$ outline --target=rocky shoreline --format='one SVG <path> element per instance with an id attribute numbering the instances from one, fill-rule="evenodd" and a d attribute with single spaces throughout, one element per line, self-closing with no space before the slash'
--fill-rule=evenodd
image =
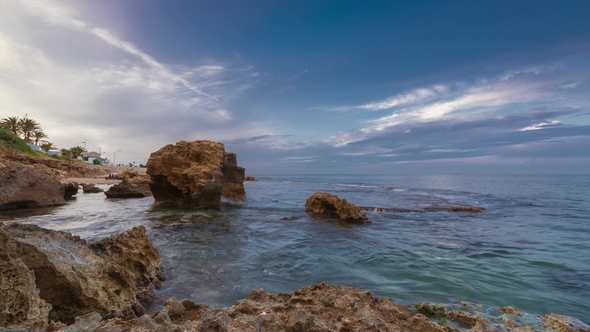
<path id="1" fill-rule="evenodd" d="M 322 284 L 305 287 L 288 294 L 268 293 L 261 289 L 251 291 L 246 299 L 238 300 L 232 307 L 222 308 L 187 300 L 167 299 L 161 310 L 151 315 L 144 315 L 144 307 L 155 300 L 154 290 L 160 287 L 165 278 L 160 263 L 160 255 L 148 238 L 144 227 L 137 227 L 95 242 L 89 243 L 69 233 L 44 229 L 37 226 L 0 223 L 0 314 L 0 331 L 161 331 L 427 331 L 447 332 L 468 331 L 590 331 L 590 327 L 577 319 L 556 314 L 534 317 L 510 307 L 504 307 L 494 322 L 481 316 L 490 309 L 466 301 L 456 306 L 422 303 L 412 306 L 403 306 L 395 303 L 389 298 L 376 297 L 368 291 L 350 287 Z"/>

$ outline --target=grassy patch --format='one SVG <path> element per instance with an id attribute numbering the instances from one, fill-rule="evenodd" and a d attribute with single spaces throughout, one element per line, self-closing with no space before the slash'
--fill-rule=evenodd
<path id="1" fill-rule="evenodd" d="M 7 149 L 19 151 L 32 156 L 38 156 L 39 154 L 31 149 L 24 140 L 18 137 L 9 131 L 4 129 L 0 128 L 0 147 Z"/>

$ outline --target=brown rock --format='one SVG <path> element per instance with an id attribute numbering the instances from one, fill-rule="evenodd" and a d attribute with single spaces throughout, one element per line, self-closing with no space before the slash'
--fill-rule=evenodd
<path id="1" fill-rule="evenodd" d="M 503 325 L 508 331 L 517 332 L 534 332 L 534 328 L 530 326 L 514 322 L 515 321 L 508 320 L 503 323 Z"/>
<path id="2" fill-rule="evenodd" d="M 249 176 L 245 176 L 244 181 L 257 181 L 257 179 L 253 178 L 255 177 Z"/>
<path id="3" fill-rule="evenodd" d="M 39 291 L 35 283 L 35 275 L 33 271 L 28 268 L 18 256 L 18 254 L 15 250 L 17 244 L 5 234 L 0 231 L 0 327 L 20 327 L 32 331 L 36 329 L 43 331 L 46 329 L 48 322 L 48 314 L 52 307 L 39 297 Z"/>
<path id="4" fill-rule="evenodd" d="M 105 192 L 106 198 L 139 198 L 151 196 L 150 188 L 148 184 L 142 183 L 131 183 L 126 180 L 124 180 L 117 184 L 114 185 Z"/>
<path id="5" fill-rule="evenodd" d="M 521 316 L 521 314 L 519 310 L 511 306 L 505 306 L 500 308 L 504 314 L 515 316 Z"/>
<path id="6" fill-rule="evenodd" d="M 130 183 L 135 184 L 149 184 L 150 180 L 150 176 L 147 174 L 143 172 L 139 172 L 135 170 L 124 170 L 116 174 L 117 177 L 122 180 L 126 180 Z"/>
<path id="7" fill-rule="evenodd" d="M 544 322 L 543 326 L 544 328 L 552 331 L 567 332 L 590 332 L 590 326 L 584 323 L 576 318 L 553 313 L 551 313 L 546 315 L 542 318 Z"/>
<path id="8" fill-rule="evenodd" d="M 446 315 L 447 319 L 454 321 L 462 325 L 466 326 L 470 328 L 481 329 L 485 329 L 492 324 L 480 316 L 473 316 L 469 313 L 465 311 L 457 310 L 450 311 Z"/>
<path id="9" fill-rule="evenodd" d="M 361 211 L 358 207 L 332 194 L 321 192 L 317 192 L 307 199 L 305 207 L 306 211 L 312 212 L 317 214 L 321 214 L 326 216 L 338 218 L 345 221 L 357 223 L 365 223 L 370 224 L 371 222 Z"/>
<path id="10" fill-rule="evenodd" d="M 104 190 L 100 188 L 99 188 L 94 184 L 82 184 L 83 192 L 86 193 L 99 193 L 104 192 Z"/>
<path id="11" fill-rule="evenodd" d="M 60 180 L 56 175 L 54 171 L 43 165 L 28 165 L 6 159 L 0 160 L 0 210 L 6 210 L 24 208 L 33 208 L 57 205 L 62 205 L 66 203 L 64 198 L 66 191 Z"/>
<path id="12" fill-rule="evenodd" d="M 170 144 L 151 154 L 147 164 L 147 173 L 151 177 L 150 187 L 155 199 L 155 204 L 159 206 L 170 206 L 208 208 L 219 208 L 222 196 L 235 201 L 245 201 L 246 195 L 243 187 L 244 169 L 237 166 L 236 157 L 233 153 L 226 153 L 222 143 L 207 141 L 180 141 L 174 145 Z"/>
<path id="13" fill-rule="evenodd" d="M 108 174 L 108 169 L 101 166 L 61 160 L 50 158 L 36 157 L 10 150 L 3 150 L 1 153 L 6 159 L 29 165 L 43 165 L 50 168 L 64 172 L 66 177 L 73 177 L 90 178 L 102 175 Z"/>
<path id="14" fill-rule="evenodd" d="M 53 306 L 48 319 L 69 323 L 73 323 L 75 317 L 95 311 L 106 317 L 119 317 L 130 318 L 141 312 L 143 308 L 138 298 L 140 294 L 149 294 L 158 283 L 161 272 L 159 265 L 159 255 L 147 237 L 144 227 L 138 227 L 89 245 L 83 240 L 68 233 L 44 229 L 33 225 L 6 224 L 0 226 L 0 233 L 6 238 L 10 239 L 17 257 L 30 269 L 34 271 L 36 287 L 40 289 L 39 297 Z"/>

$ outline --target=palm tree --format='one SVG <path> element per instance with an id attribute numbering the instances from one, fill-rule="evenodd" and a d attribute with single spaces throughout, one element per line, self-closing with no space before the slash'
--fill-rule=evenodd
<path id="1" fill-rule="evenodd" d="M 20 124 L 20 119 L 16 116 L 11 116 L 13 117 L 8 117 L 1 120 L 0 122 L 0 126 L 5 129 L 11 131 L 14 135 L 18 136 L 20 129 L 19 122 Z"/>
<path id="2" fill-rule="evenodd" d="M 52 149 L 56 149 L 56 147 L 51 142 L 47 142 L 45 143 L 40 145 L 40 147 L 43 151 L 47 153 Z"/>
<path id="3" fill-rule="evenodd" d="M 31 119 L 26 115 L 25 116 L 25 117 L 19 120 L 19 126 L 21 133 L 22 131 L 23 138 L 27 143 L 31 143 L 31 136 L 33 132 L 40 130 L 40 126 L 35 120 Z"/>
<path id="4" fill-rule="evenodd" d="M 43 142 L 41 143 L 46 143 L 47 141 L 43 139 L 48 138 L 49 138 L 43 131 L 39 130 L 38 130 L 33 133 L 35 144 L 35 145 L 39 145 L 39 141 Z"/>

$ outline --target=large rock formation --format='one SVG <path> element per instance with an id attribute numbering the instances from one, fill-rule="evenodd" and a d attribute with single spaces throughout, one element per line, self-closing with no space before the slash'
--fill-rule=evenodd
<path id="1" fill-rule="evenodd" d="M 163 278 L 161 271 L 159 254 L 147 237 L 145 227 L 138 227 L 91 244 L 68 233 L 44 229 L 33 225 L 0 224 L 0 256 L 7 258 L 0 260 L 0 288 L 3 294 L 0 298 L 0 326 L 21 325 L 39 321 L 47 310 L 47 303 L 53 306 L 48 316 L 51 320 L 73 323 L 75 317 L 92 312 L 97 312 L 106 318 L 113 317 L 132 318 L 144 311 L 141 301 L 149 301 L 154 298 L 153 287 L 159 287 Z M 39 299 L 35 297 L 34 286 L 39 289 Z M 32 279 L 36 285 L 30 285 Z M 26 274 L 30 270 L 35 273 Z M 9 293 L 5 295 L 7 288 Z"/>
<path id="2" fill-rule="evenodd" d="M 99 193 L 104 192 L 104 190 L 100 188 L 99 188 L 94 184 L 81 184 L 84 193 Z"/>
<path id="3" fill-rule="evenodd" d="M 47 166 L 36 164 L 30 165 L 3 158 L 0 162 L 0 210 L 4 210 L 24 208 L 33 208 L 66 204 L 65 198 L 68 198 L 77 193 L 78 185 L 66 179 L 64 172 L 48 168 Z"/>
<path id="4" fill-rule="evenodd" d="M 135 170 L 124 170 L 116 174 L 117 178 L 122 180 L 126 180 L 130 183 L 135 184 L 149 184 L 150 180 L 150 176 L 147 174 L 143 172 L 139 172 Z"/>
<path id="5" fill-rule="evenodd" d="M 342 219 L 340 220 L 356 223 L 372 223 L 361 211 L 356 205 L 352 204 L 347 201 L 329 193 L 321 192 L 317 192 L 307 199 L 305 207 L 306 211 L 327 216 Z"/>
<path id="6" fill-rule="evenodd" d="M 194 207 L 201 208 L 219 208 L 222 196 L 235 201 L 243 201 L 247 197 L 243 185 L 245 173 L 244 168 L 237 166 L 236 155 L 230 152 L 225 152 L 223 143 L 204 141 L 180 141 L 174 145 L 170 144 L 151 154 L 147 164 L 147 173 L 151 177 L 150 187 L 155 199 L 155 205 L 160 206 Z"/>
<path id="7" fill-rule="evenodd" d="M 27 331 L 33 331 L 36 329 L 44 332 L 47 326 L 49 312 L 52 306 L 40 298 L 38 289 L 35 283 L 35 273 L 19 258 L 19 254 L 16 250 L 17 244 L 5 234 L 0 231 L 0 327 L 19 327 L 23 328 Z"/>
<path id="8" fill-rule="evenodd" d="M 107 198 L 139 198 L 151 196 L 150 188 L 147 183 L 131 183 L 126 180 L 124 180 L 117 184 L 114 185 L 105 192 L 104 192 Z"/>

